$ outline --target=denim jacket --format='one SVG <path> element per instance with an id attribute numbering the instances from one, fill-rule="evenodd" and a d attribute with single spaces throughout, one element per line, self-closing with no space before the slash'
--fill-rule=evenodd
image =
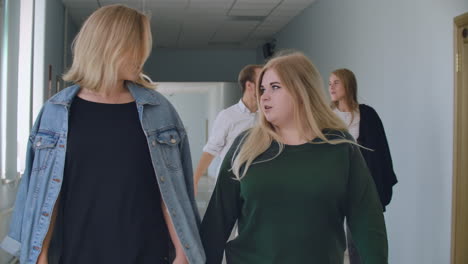
<path id="1" fill-rule="evenodd" d="M 53 209 L 59 195 L 63 178 L 67 143 L 69 111 L 73 99 L 81 88 L 77 84 L 60 92 L 47 101 L 41 110 L 32 129 L 28 144 L 26 163 L 26 168 L 20 184 L 11 221 L 10 229 L 8 234 L 1 243 L 1 247 L 8 252 L 19 257 L 21 263 L 36 264 L 45 237 L 48 231 Z M 194 264 L 205 263 L 205 257 L 198 231 L 200 219 L 194 197 L 191 159 L 187 135 L 182 123 L 173 106 L 159 93 L 153 90 L 140 87 L 132 83 L 127 83 L 129 90 L 135 99 L 140 121 L 148 142 L 148 146 L 160 191 L 163 199 L 169 212 L 179 239 L 189 262 Z"/>

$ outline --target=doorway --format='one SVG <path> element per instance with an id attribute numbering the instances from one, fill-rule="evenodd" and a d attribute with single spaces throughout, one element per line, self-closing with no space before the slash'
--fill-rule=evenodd
<path id="1" fill-rule="evenodd" d="M 175 83 L 166 82 L 162 82 L 158 84 L 157 90 L 167 98 L 175 108 L 179 115 L 183 123 L 188 136 L 190 146 L 193 170 L 195 170 L 199 161 L 205 145 L 211 132 L 214 121 L 218 113 L 222 110 L 238 102 L 241 96 L 241 92 L 236 83 L 222 82 Z M 203 216 L 214 188 L 217 168 L 221 161 L 218 156 L 213 161 L 209 167 L 205 176 L 201 178 L 198 187 L 198 193 L 196 199 L 200 215 Z"/>
<path id="2" fill-rule="evenodd" d="M 468 192 L 466 191 L 468 188 L 468 12 L 455 18 L 454 38 L 455 46 L 455 71 L 454 76 L 455 80 L 454 101 L 454 129 L 453 190 L 452 213 L 452 235 L 451 264 L 457 264 L 468 263 Z"/>

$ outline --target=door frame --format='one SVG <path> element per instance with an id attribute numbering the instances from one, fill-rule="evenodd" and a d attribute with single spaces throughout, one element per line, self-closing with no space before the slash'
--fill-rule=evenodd
<path id="1" fill-rule="evenodd" d="M 462 36 L 462 28 L 468 28 L 468 12 L 454 18 L 454 60 L 455 64 L 454 73 L 454 130 L 453 153 L 453 169 L 452 216 L 451 239 L 451 264 L 457 264 L 468 263 L 468 237 L 465 235 L 468 234 L 468 193 L 466 189 L 468 186 L 468 165 L 463 165 L 468 163 L 468 114 L 468 87 L 463 90 L 463 85 L 468 86 L 463 79 L 464 74 L 468 77 L 468 65 L 463 65 L 463 59 L 466 54 L 463 54 L 463 41 L 468 42 L 468 36 L 465 41 Z"/>

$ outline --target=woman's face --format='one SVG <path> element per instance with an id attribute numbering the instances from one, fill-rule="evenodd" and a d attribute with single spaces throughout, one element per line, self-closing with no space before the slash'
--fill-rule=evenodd
<path id="1" fill-rule="evenodd" d="M 329 78 L 329 91 L 331 98 L 332 101 L 336 102 L 344 99 L 346 95 L 346 92 L 342 82 L 335 74 L 331 74 Z"/>
<path id="2" fill-rule="evenodd" d="M 268 69 L 264 74 L 261 81 L 260 92 L 260 107 L 268 122 L 277 127 L 284 127 L 289 126 L 294 123 L 294 101 L 291 95 L 281 82 L 276 72 L 272 69 Z"/>

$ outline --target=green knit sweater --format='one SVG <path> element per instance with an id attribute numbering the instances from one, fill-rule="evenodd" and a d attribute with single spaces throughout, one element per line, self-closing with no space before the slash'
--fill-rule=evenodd
<path id="1" fill-rule="evenodd" d="M 217 183 L 201 226 L 201 234 L 207 257 L 207 264 L 220 264 L 225 249 L 228 264 L 298 264 L 306 263 L 329 264 L 342 264 L 346 244 L 343 223 L 346 218 L 364 264 L 387 264 L 387 239 L 383 213 L 375 186 L 360 152 L 356 146 L 346 143 L 336 145 L 307 143 L 302 145 L 294 146 L 286 145 L 282 153 L 271 161 L 259 162 L 275 155 L 278 151 L 278 143 L 273 143 L 268 150 L 257 158 L 255 164 L 250 167 L 245 177 L 240 181 L 236 180 L 231 170 L 231 159 L 236 146 L 232 147 L 223 161 Z M 239 234 L 233 241 L 226 242 L 237 219 Z"/>

